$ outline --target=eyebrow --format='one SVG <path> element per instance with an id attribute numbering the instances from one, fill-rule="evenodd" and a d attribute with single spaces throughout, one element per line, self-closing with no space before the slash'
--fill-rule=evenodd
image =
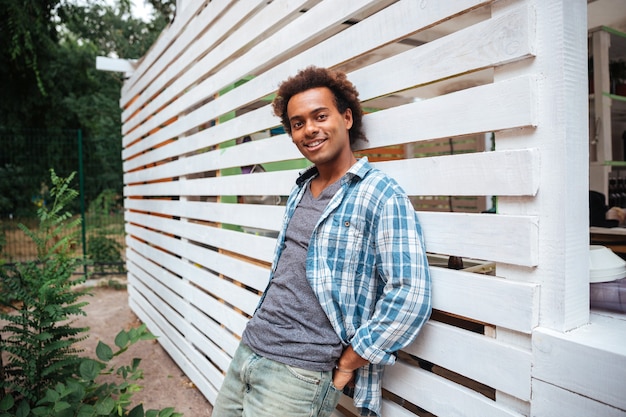
<path id="1" fill-rule="evenodd" d="M 324 106 L 322 106 L 314 109 L 307 114 L 313 114 L 317 113 L 321 111 L 329 110 L 331 108 Z M 291 117 L 290 116 L 289 121 L 293 121 L 292 120 L 301 118 L 304 116 L 299 115 L 295 115 Z"/>

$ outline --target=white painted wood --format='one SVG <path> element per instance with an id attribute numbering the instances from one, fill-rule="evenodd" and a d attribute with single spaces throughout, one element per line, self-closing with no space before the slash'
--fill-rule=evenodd
<path id="1" fill-rule="evenodd" d="M 281 227 L 284 214 L 284 206 L 249 204 L 224 204 L 208 202 L 173 200 L 147 200 L 129 199 L 126 203 L 126 208 L 133 210 L 156 214 L 183 217 L 191 219 L 220 223 L 236 224 L 249 227 L 278 231 Z"/>
<path id="2" fill-rule="evenodd" d="M 296 13 L 308 2 L 307 0 L 274 2 L 261 10 L 251 18 L 238 27 L 241 20 L 253 12 L 262 2 L 239 2 L 232 7 L 213 25 L 208 26 L 208 30 L 194 43 L 205 47 L 188 49 L 178 60 L 166 59 L 164 63 L 167 67 L 161 76 L 153 84 L 149 91 L 155 94 L 164 87 L 168 86 L 168 92 L 159 95 L 142 109 L 133 104 L 123 113 L 122 117 L 126 118 L 133 114 L 133 119 L 129 121 L 126 133 L 167 103 L 201 80 L 207 72 L 212 72 L 239 51 L 256 39 L 250 35 L 262 36 L 275 25 L 285 19 L 291 14 Z M 181 70 L 194 62 L 198 62 L 182 74 Z M 232 30 L 228 35 L 228 42 L 222 43 L 224 35 Z M 203 19 L 200 17 L 195 20 L 204 25 Z M 177 50 L 174 46 L 171 50 Z M 141 111 L 134 115 L 137 110 Z"/>
<path id="3" fill-rule="evenodd" d="M 130 75 L 134 71 L 136 64 L 135 60 L 122 59 L 110 58 L 111 57 L 97 56 L 96 59 L 96 69 L 105 71 L 118 72 L 123 72 L 126 76 Z"/>
<path id="4" fill-rule="evenodd" d="M 505 15 L 479 23 L 400 54 L 351 73 L 350 78 L 358 88 L 361 97 L 365 100 L 461 74 L 500 65 L 532 56 L 534 52 L 534 37 L 533 12 L 526 6 L 522 6 Z M 498 38 L 498 42 L 493 41 L 494 33 Z M 374 73 L 376 82 L 370 82 Z"/>
<path id="5" fill-rule="evenodd" d="M 476 320 L 482 322 L 511 329 L 528 334 L 538 325 L 538 307 L 540 286 L 536 284 L 522 283 L 491 276 L 486 276 L 436 267 L 431 267 L 431 274 L 435 290 L 432 296 L 433 308 Z"/>
<path id="6" fill-rule="evenodd" d="M 624 394 L 626 387 L 626 321 L 608 317 L 594 315 L 590 324 L 566 333 L 556 331 L 540 327 L 533 333 L 533 352 L 535 360 L 533 371 L 534 378 L 620 409 L 626 411 L 626 398 Z"/>
<path id="7" fill-rule="evenodd" d="M 540 167 L 539 152 L 535 149 L 498 152 L 500 151 L 422 158 L 418 158 L 384 162 L 373 164 L 378 168 L 395 178 L 409 195 L 421 195 L 436 196 L 443 195 L 468 196 L 487 195 L 491 192 L 497 195 L 520 195 L 533 196 L 537 193 L 539 186 Z M 427 176 L 429 181 L 423 181 Z"/>
<path id="8" fill-rule="evenodd" d="M 222 196 L 288 195 L 299 172 L 295 169 L 247 175 L 223 175 L 222 170 L 248 165 L 302 160 L 287 134 L 224 148 L 222 144 L 247 135 L 265 137 L 279 122 L 267 104 L 281 81 L 309 64 L 346 69 L 367 107 L 380 107 L 363 118 L 369 139 L 362 150 L 494 132 L 496 151 L 382 162 L 374 165 L 396 178 L 411 196 L 498 196 L 498 214 L 419 213 L 428 252 L 496 262 L 496 277 L 432 267 L 434 308 L 486 324 L 484 336 L 432 321 L 407 351 L 465 378 L 472 379 L 495 389 L 495 401 L 448 379 L 401 362 L 386 372 L 385 388 L 435 415 L 496 416 L 547 415 L 624 415 L 623 385 L 607 385 L 603 377 L 618 381 L 625 373 L 621 326 L 593 320 L 588 326 L 588 248 L 586 164 L 586 86 L 584 8 L 583 0 L 459 0 L 453 2 L 306 0 L 245 1 L 191 0 L 140 63 L 122 90 L 125 200 L 130 304 L 142 319 L 161 336 L 161 342 L 208 399 L 213 402 L 227 364 L 267 282 L 276 239 L 222 228 L 223 224 L 278 232 L 285 208 L 224 203 Z M 410 416 L 414 414 L 385 399 L 383 416 Z M 227 92 L 221 91 L 246 78 L 252 79 Z M 341 403 L 354 412 L 347 397 Z"/>
<path id="9" fill-rule="evenodd" d="M 449 136 L 473 134 L 534 125 L 534 80 L 527 78 L 518 78 L 491 85 L 476 87 L 425 101 L 402 106 L 368 115 L 363 119 L 369 141 L 368 147 L 388 146 Z M 128 168 L 134 168 L 194 150 L 186 146 L 188 138 L 162 147 L 169 149 L 158 152 L 155 158 L 149 156 L 152 152 L 138 158 Z M 417 130 L 407 130 L 403 123 L 410 119 L 440 121 L 442 122 L 423 125 Z M 153 142 L 142 141 L 139 148 L 134 146 L 122 152 L 124 157 L 128 157 Z M 221 150 L 211 154 L 214 165 L 209 164 L 207 169 L 217 169 Z M 287 155 L 296 158 L 301 157 L 286 143 L 289 139 L 285 138 L 279 143 L 289 149 Z M 269 143 L 264 141 L 244 149 L 239 148 L 233 151 L 258 149 L 271 144 L 272 138 Z M 197 156 L 198 164 L 208 159 L 204 156 Z M 167 174 L 174 176 L 177 171 L 163 169 Z M 186 148 L 180 152 L 175 151 L 179 143 Z M 236 166 L 227 159 L 223 167 Z M 195 142 L 206 147 L 215 143 Z M 451 120 L 448 116 L 452 112 L 457 116 Z M 473 106 L 468 109 L 467 102 L 472 102 Z M 266 162 L 257 159 L 249 162 Z M 191 165 L 191 172 L 197 172 Z M 184 162 L 176 162 L 179 166 Z M 160 178 L 158 174 L 152 178 Z M 141 181 L 141 177 L 135 179 Z M 273 158 L 268 161 L 277 160 Z"/>
<path id="10" fill-rule="evenodd" d="M 177 181 L 130 186 L 125 187 L 124 192 L 125 196 L 174 196 L 178 195 L 193 196 L 243 195 L 288 195 L 293 187 L 299 174 L 300 170 L 258 173 L 244 176 L 229 176 L 197 179 L 193 180 Z"/>
<path id="11" fill-rule="evenodd" d="M 587 123 L 588 117 L 587 74 L 583 64 L 587 60 L 586 48 L 585 9 L 582 1 L 568 2 L 557 0 L 543 2 L 533 1 L 536 12 L 538 47 L 536 57 L 524 65 L 516 64 L 495 68 L 494 80 L 506 79 L 524 72 L 541 74 L 541 87 L 537 89 L 537 102 L 542 111 L 536 112 L 538 129 L 496 133 L 496 149 L 508 149 L 523 146 L 536 146 L 540 149 L 542 173 L 538 198 L 533 200 L 499 199 L 498 210 L 506 214 L 524 212 L 541 213 L 540 222 L 547 222 L 539 230 L 539 253 L 545 254 L 538 268 L 520 275 L 520 279 L 541 282 L 540 325 L 566 331 L 581 326 L 588 322 L 589 309 L 588 305 L 588 150 Z M 494 4 L 494 15 L 505 13 L 514 6 L 515 1 Z M 506 266 L 500 269 L 504 275 L 515 277 L 517 271 L 505 271 Z M 564 250 L 555 249 L 566 246 Z"/>
<path id="12" fill-rule="evenodd" d="M 614 417 L 622 417 L 626 416 L 626 411 L 622 409 L 618 409 L 599 402 L 587 397 L 582 396 L 544 382 L 536 379 L 533 383 L 533 397 L 531 417 L 550 417 L 556 414 L 571 417 L 587 417 L 591 416 Z"/>
<path id="13" fill-rule="evenodd" d="M 420 212 L 418 216 L 424 232 L 427 250 L 430 252 L 509 263 L 526 266 L 532 266 L 537 264 L 539 257 L 538 248 L 538 218 L 531 216 L 510 216 L 487 214 L 455 213 L 442 213 Z"/>
<path id="14" fill-rule="evenodd" d="M 148 300 L 153 305 L 160 304 L 160 314 L 190 343 L 196 346 L 194 349 L 199 351 L 199 353 L 211 358 L 213 365 L 208 367 L 204 372 L 210 381 L 217 385 L 222 381 L 223 376 L 222 372 L 215 368 L 216 365 L 223 370 L 227 369 L 231 359 L 231 357 L 227 355 L 214 343 L 208 338 L 203 335 L 193 326 L 186 319 L 185 315 L 179 315 L 175 309 L 181 310 L 185 310 L 185 301 L 176 295 L 158 281 L 153 279 L 141 269 L 134 269 L 133 273 L 136 279 L 134 285 Z M 171 302 L 175 300 L 175 304 L 164 303 L 160 300 L 167 296 Z M 206 359 L 202 359 L 205 366 L 206 364 Z"/>
<path id="15" fill-rule="evenodd" d="M 464 154 L 426 158 L 418 158 L 372 164 L 396 179 L 409 195 L 427 195 L 431 196 L 446 195 L 486 195 L 493 193 L 500 195 L 535 195 L 538 191 L 540 168 L 539 152 L 535 149 Z M 289 192 L 294 182 L 289 183 L 295 175 L 290 172 L 285 178 L 286 183 L 278 183 L 275 178 L 278 174 L 271 174 L 274 178 L 265 180 L 270 174 L 263 177 L 235 176 L 189 181 L 203 181 L 201 185 L 190 185 L 189 188 L 201 193 L 212 189 L 206 183 L 216 184 L 227 183 L 221 187 L 222 193 L 245 195 L 272 194 L 283 195 Z M 203 167 L 218 168 L 227 168 L 223 166 L 211 166 L 210 160 L 221 161 L 220 154 L 216 151 L 206 159 L 203 155 L 179 160 L 150 169 L 139 171 L 128 176 L 128 182 L 138 183 L 152 174 L 152 179 L 179 176 L 185 167 L 191 167 L 190 172 L 196 172 Z M 156 190 L 167 193 L 168 188 L 158 184 L 150 186 L 130 186 L 127 191 L 146 190 Z M 273 139 L 269 139 L 263 148 L 269 149 Z M 416 177 L 421 179 L 427 175 L 430 181 L 416 181 Z M 175 189 L 181 189 L 177 182 L 169 184 Z M 264 191 L 264 187 L 270 186 L 274 189 Z M 279 184 L 283 184 L 284 188 L 276 189 Z M 175 164 L 178 169 L 168 169 Z M 262 182 L 251 182 L 263 178 Z M 296 149 L 291 143 L 286 145 Z"/>
<path id="16" fill-rule="evenodd" d="M 537 219 L 532 217 L 505 216 L 485 214 L 449 213 L 436 213 L 420 212 L 418 216 L 424 232 L 427 250 L 436 253 L 496 261 L 528 266 L 535 265 L 538 257 L 537 248 Z M 155 218 L 150 227 L 162 227 L 164 231 L 209 245 L 240 253 L 270 263 L 273 258 L 273 243 L 275 239 L 216 228 L 208 234 L 206 227 L 196 224 L 186 224 L 173 220 Z M 156 238 L 162 235 L 147 231 L 140 231 L 133 226 L 128 226 L 127 231 L 133 233 L 147 234 Z M 140 218 L 145 215 L 130 213 L 129 217 Z M 168 243 L 168 250 L 176 251 L 174 245 Z M 184 245 L 177 242 L 178 246 Z"/>
<path id="17" fill-rule="evenodd" d="M 173 46 L 180 51 L 181 45 L 171 45 L 178 38 L 180 31 L 189 27 L 190 20 L 198 13 L 204 10 L 208 13 L 204 16 L 208 19 L 212 19 L 219 14 L 219 7 L 224 7 L 230 0 L 212 0 L 207 6 L 205 1 L 195 1 L 183 10 L 177 10 L 177 14 L 176 18 L 169 28 L 161 33 L 158 41 L 150 49 L 138 64 L 137 69 L 132 78 L 124 83 L 122 90 L 122 96 L 120 102 L 123 108 L 127 105 L 129 101 L 137 96 L 145 88 L 145 84 L 135 85 L 141 82 L 145 82 L 145 78 L 150 79 L 154 78 L 156 74 L 149 74 L 146 77 L 146 72 L 153 67 L 155 61 L 159 58 Z M 167 60 L 168 56 L 163 57 Z"/>
<path id="18" fill-rule="evenodd" d="M 146 170 L 129 173 L 129 182 L 139 182 L 146 178 L 172 177 L 180 174 L 181 170 L 186 173 L 209 171 L 214 169 L 236 167 L 255 164 L 303 158 L 287 135 L 281 135 L 260 141 L 255 141 L 239 145 L 189 156 L 183 160 L 174 161 Z M 213 143 L 218 144 L 232 137 L 242 137 L 249 133 L 271 127 L 279 123 L 275 116 L 271 112 L 268 105 L 259 109 L 232 120 L 220 124 L 210 129 L 204 130 L 186 137 L 182 140 L 174 142 L 141 155 L 129 160 L 124 163 L 124 169 L 129 170 L 137 168 L 170 158 L 188 154 L 207 147 Z M 131 154 L 135 151 L 130 148 L 127 154 Z"/>
<path id="19" fill-rule="evenodd" d="M 219 297 L 224 288 L 216 288 L 220 292 L 216 295 L 211 295 L 204 291 L 191 291 L 186 296 L 197 308 L 217 322 L 224 326 L 232 332 L 239 335 L 242 333 L 248 318 L 244 316 L 239 312 L 234 310 L 223 302 Z M 205 280 L 201 283 L 211 288 L 215 281 Z M 221 341 L 228 346 L 231 340 Z M 196 277 L 199 275 L 195 273 L 192 277 Z M 140 260 L 135 259 L 135 261 L 140 262 Z M 197 277 L 194 281 L 198 281 Z M 169 261 L 166 258 L 165 262 Z"/>
<path id="20" fill-rule="evenodd" d="M 175 331 L 150 303 L 146 301 L 142 294 L 131 287 L 129 290 L 130 297 L 129 302 L 130 306 L 137 315 L 148 327 L 152 333 L 159 337 L 159 342 L 182 370 L 190 379 L 194 381 L 194 385 L 198 388 L 209 401 L 215 401 L 217 394 L 217 388 L 209 383 L 203 373 L 196 367 L 196 363 L 201 364 L 201 358 L 189 359 L 187 355 L 193 353 L 193 348 L 178 336 L 172 337 L 175 333 Z M 129 274 L 129 283 L 132 283 L 133 276 Z"/>
<path id="21" fill-rule="evenodd" d="M 365 128 L 372 147 L 388 146 L 392 144 L 415 142 L 414 141 L 516 128 L 535 125 L 536 119 L 534 88 L 535 81 L 528 77 L 520 77 L 492 84 L 472 88 L 430 99 L 371 114 L 364 118 Z M 415 129 L 407 129 L 406 120 L 424 121 L 417 124 Z"/>
<path id="22" fill-rule="evenodd" d="M 164 233 L 168 233 L 200 243 L 242 254 L 249 257 L 269 262 L 273 261 L 273 246 L 276 239 L 214 227 L 209 234 L 207 227 L 211 226 L 188 222 L 184 222 L 152 216 L 147 220 L 150 220 L 149 227 L 158 229 Z M 181 252 L 176 248 L 177 242 L 173 243 L 166 238 L 162 241 L 167 245 L 166 249 L 175 253 Z M 128 216 L 134 218 L 146 219 L 146 215 L 132 213 Z M 133 226 L 129 226 L 129 230 L 137 230 Z M 184 247 L 184 241 L 179 244 Z"/>
<path id="23" fill-rule="evenodd" d="M 529 216 L 507 216 L 487 214 L 452 213 L 438 213 L 420 212 L 418 216 L 424 232 L 427 250 L 431 252 L 528 266 L 536 265 L 538 257 L 537 218 Z M 275 239 L 216 228 L 212 228 L 212 233 L 207 233 L 206 226 L 195 224 L 185 224 L 174 220 L 156 219 L 150 223 L 150 227 L 163 227 L 165 231 L 209 245 L 240 253 L 270 263 L 273 258 L 273 243 Z M 147 231 L 140 231 L 157 239 L 162 235 Z M 128 225 L 127 232 L 132 233 L 140 233 L 135 227 Z M 145 215 L 129 212 L 128 217 L 141 218 Z M 168 250 L 176 250 L 172 244 L 168 244 Z M 184 245 L 177 242 L 176 245 Z"/>
<path id="24" fill-rule="evenodd" d="M 341 2 L 334 0 L 326 0 L 311 9 L 300 17 L 297 24 L 293 22 L 284 26 L 281 30 L 258 44 L 244 55 L 232 61 L 213 76 L 208 78 L 186 92 L 184 103 L 179 100 L 162 110 L 163 117 L 168 119 L 177 116 L 184 110 L 182 106 L 194 106 L 211 97 L 222 89 L 237 82 L 250 73 L 254 73 L 254 69 L 298 47 L 314 41 L 320 37 L 324 37 L 335 31 L 334 27 L 375 2 L 373 0 L 356 2 L 357 1 Z M 230 106 L 229 100 L 222 100 L 218 99 L 199 108 L 173 124 L 155 134 L 151 141 L 166 136 L 168 131 L 175 136 L 180 129 L 187 130 L 202 123 L 197 121 L 207 113 L 213 118 L 212 113 L 217 117 L 239 106 Z M 159 126 L 158 120 L 150 120 L 124 137 L 124 144 L 132 142 L 152 129 Z M 242 94 L 237 94 L 236 100 L 242 105 L 251 100 Z M 268 92 L 254 95 L 257 99 L 272 91 L 270 90 L 278 84 L 273 84 Z M 225 94 L 223 98 L 232 98 L 232 94 Z M 265 90 L 271 85 L 266 83 Z M 217 106 L 220 102 L 225 104 Z M 216 114 L 211 111 L 215 109 Z"/>
<path id="25" fill-rule="evenodd" d="M 140 228 L 134 229 L 129 228 L 130 232 L 134 230 L 133 236 L 151 242 L 149 239 L 156 239 L 160 247 L 164 248 L 169 245 L 171 252 L 181 257 L 185 255 L 188 260 L 194 261 L 196 266 L 211 267 L 215 271 L 258 291 L 265 290 L 268 278 L 266 269 L 254 264 L 214 251 L 208 250 L 200 246 L 187 242 L 181 241 L 177 243 L 179 239 L 169 238 L 162 238 L 163 235 L 155 235 Z M 194 277 L 200 276 L 210 281 L 211 274 L 202 270 L 191 269 L 183 263 L 178 262 L 175 257 L 173 267 L 180 267 L 179 275 L 184 276 L 205 290 L 206 284 L 202 279 Z M 160 259 L 165 256 L 162 252 L 154 252 L 160 249 L 153 249 L 148 257 L 154 259 Z M 131 241 L 131 245 L 136 243 Z"/>
<path id="26" fill-rule="evenodd" d="M 128 251 L 129 268 L 135 276 L 143 276 L 143 281 L 152 280 L 168 287 L 171 291 L 169 305 L 178 310 L 187 321 L 192 323 L 212 341 L 232 357 L 239 341 L 229 329 L 241 332 L 245 325 L 247 319 L 239 314 L 234 316 L 227 306 L 211 297 L 197 286 L 177 277 L 173 278 L 173 274 L 133 251 Z M 225 317 L 233 317 L 230 323 L 220 323 L 220 318 Z M 165 298 L 164 291 L 158 291 L 160 297 Z M 179 294 L 182 301 L 175 298 L 172 294 Z M 220 357 L 213 362 L 220 362 Z M 198 349 L 204 349 L 200 345 Z M 223 355 L 218 352 L 218 356 Z M 231 324 L 239 322 L 235 325 Z"/>
<path id="27" fill-rule="evenodd" d="M 169 269 L 197 284 L 203 286 L 203 289 L 212 293 L 218 297 L 230 302 L 249 314 L 253 313 L 256 306 L 258 304 L 259 296 L 237 285 L 226 280 L 221 279 L 214 274 L 198 266 L 193 265 L 187 262 L 179 260 L 175 257 L 164 254 L 160 257 L 164 260 L 159 259 L 160 263 L 169 263 Z M 140 234 L 138 230 L 134 235 L 142 237 L 155 238 L 146 233 Z M 182 247 L 191 253 L 192 249 L 192 245 L 187 245 Z M 161 239 L 163 243 L 169 243 L 165 239 Z M 203 252 L 208 254 L 208 251 Z"/>
<path id="28" fill-rule="evenodd" d="M 293 57 L 288 61 L 261 75 L 238 88 L 236 94 L 227 94 L 193 111 L 196 117 L 185 116 L 185 123 L 175 123 L 136 145 L 135 152 L 139 152 L 160 143 L 164 140 L 201 124 L 199 119 L 212 120 L 220 115 L 273 92 L 278 83 L 294 73 L 296 69 L 305 67 L 314 62 L 319 66 L 333 66 L 356 55 L 367 52 L 446 18 L 446 12 L 460 13 L 470 7 L 489 2 L 486 1 L 466 0 L 443 6 L 424 3 L 418 5 L 411 1 L 405 1 L 384 10 L 362 24 L 353 26 L 326 41 L 312 45 L 300 54 Z M 222 76 L 229 78 L 222 82 L 209 78 L 186 95 L 186 101 L 195 103 L 201 101 L 201 97 L 195 98 L 193 94 L 206 94 L 206 91 L 216 91 L 236 81 L 250 72 L 244 72 L 249 65 L 258 65 L 259 60 L 269 60 L 268 51 L 272 52 L 289 50 L 297 47 L 284 43 L 305 42 L 323 32 L 331 21 L 327 18 L 332 15 L 333 21 L 341 22 L 343 18 L 356 11 L 354 3 L 364 8 L 366 2 L 340 2 L 341 8 L 328 0 L 302 16 L 297 25 L 289 25 L 255 48 L 258 54 L 249 59 L 253 63 L 243 63 L 236 60 L 221 71 Z M 157 125 L 153 122 L 144 126 L 123 139 L 126 146 Z M 162 120 L 167 120 L 178 115 L 178 109 L 173 106 L 162 111 Z M 308 23 L 314 19 L 319 20 L 314 24 Z M 209 82 L 220 87 L 210 87 Z M 315 29 L 315 33 L 309 33 L 310 29 Z"/>
<path id="29" fill-rule="evenodd" d="M 401 363 L 397 363 L 386 370 L 384 380 L 384 388 L 398 395 L 438 416 L 490 417 L 522 417 L 518 414 L 502 407 L 478 393 L 439 376 L 421 369 Z"/>
<path id="30" fill-rule="evenodd" d="M 531 353 L 506 344 L 501 343 L 487 336 L 474 333 L 431 320 L 424 326 L 418 339 L 408 347 L 404 351 L 444 368 L 453 370 L 471 379 L 524 400 L 530 400 Z"/>

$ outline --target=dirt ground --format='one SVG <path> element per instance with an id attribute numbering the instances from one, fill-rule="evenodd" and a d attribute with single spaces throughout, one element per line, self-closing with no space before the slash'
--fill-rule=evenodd
<path id="1" fill-rule="evenodd" d="M 133 358 L 140 358 L 141 362 L 139 368 L 143 370 L 144 378 L 139 383 L 144 388 L 132 396 L 136 404 L 143 403 L 144 410 L 174 407 L 177 412 L 183 413 L 185 417 L 207 417 L 211 415 L 212 406 L 175 363 L 157 341 L 140 341 L 129 348 L 129 350 L 117 358 L 119 365 L 128 365 Z M 90 337 L 80 344 L 85 350 L 85 356 L 95 357 L 95 348 L 100 340 L 114 348 L 114 339 L 120 330 L 138 326 L 142 323 L 129 308 L 126 290 L 107 287 L 95 286 L 92 291 L 93 295 L 85 298 L 90 303 L 84 309 L 88 316 L 77 318 L 76 326 L 90 326 Z"/>

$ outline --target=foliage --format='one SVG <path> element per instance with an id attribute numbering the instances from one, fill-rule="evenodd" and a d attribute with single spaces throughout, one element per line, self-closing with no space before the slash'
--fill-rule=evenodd
<path id="1" fill-rule="evenodd" d="M 75 141 L 77 129 L 83 132 L 83 154 L 86 158 L 85 193 L 86 202 L 106 188 L 122 190 L 121 139 L 121 112 L 119 101 L 124 74 L 96 70 L 96 56 L 103 56 L 136 59 L 143 56 L 168 22 L 168 17 L 156 10 L 151 21 L 145 22 L 130 15 L 130 0 L 91 0 L 87 1 L 67 0 L 0 0 L 0 89 L 2 96 L 0 103 L 0 139 L 6 152 L 0 152 L 0 214 L 31 215 L 35 210 L 29 201 L 40 184 L 40 178 L 31 178 L 25 183 L 23 176 L 33 173 L 45 179 L 47 168 L 53 166 L 61 176 L 78 169 Z M 34 151 L 24 139 L 24 132 L 45 128 L 46 145 Z M 65 140 L 71 128 L 72 152 L 62 149 L 60 142 Z M 42 165 L 40 158 L 33 155 L 54 157 L 57 161 L 48 161 Z M 70 170 L 62 169 L 66 165 L 72 165 Z M 154 0 L 165 4 L 169 0 Z M 89 166 L 98 166 L 90 171 Z"/>
<path id="2" fill-rule="evenodd" d="M 0 353 L 9 360 L 6 365 L 0 361 L 0 417 L 86 417 L 95 416 L 142 417 L 181 417 L 171 408 L 144 411 L 143 406 L 139 405 L 129 410 L 133 394 L 141 389 L 137 382 L 143 377 L 139 359 L 133 359 L 130 365 L 118 366 L 111 364 L 112 359 L 126 352 L 129 346 L 141 340 L 155 339 L 144 326 L 119 332 L 115 339 L 116 351 L 101 341 L 96 348 L 97 359 L 82 357 L 76 343 L 87 338 L 83 334 L 89 329 L 82 327 L 73 327 L 72 317 L 85 314 L 82 308 L 88 303 L 78 300 L 89 292 L 74 287 L 85 278 L 72 279 L 72 274 L 82 261 L 71 257 L 71 249 L 77 222 L 65 208 L 78 193 L 69 187 L 74 174 L 66 178 L 59 177 L 51 170 L 52 186 L 50 190 L 51 204 L 42 206 L 38 212 L 39 228 L 31 230 L 20 224 L 23 231 L 35 242 L 38 249 L 38 260 L 8 268 L 0 264 L 1 291 L 0 303 L 9 310 L 0 312 L 0 318 L 7 323 L 0 331 Z M 97 382 L 100 376 L 114 377 L 116 382 Z"/>
<path id="3" fill-rule="evenodd" d="M 151 340 L 155 338 L 143 324 L 139 327 L 120 331 L 115 338 L 116 352 L 107 344 L 100 341 L 96 349 L 97 359 L 81 358 L 76 375 L 67 377 L 47 389 L 44 394 L 33 404 L 23 400 L 18 402 L 10 393 L 0 400 L 0 417 L 9 417 L 13 416 L 26 417 L 34 416 L 68 417 L 114 416 L 121 417 L 182 417 L 181 413 L 176 412 L 170 407 L 159 410 L 144 410 L 142 403 L 130 409 L 133 394 L 142 389 L 138 382 L 144 376 L 139 366 L 141 359 L 134 358 L 129 365 L 117 366 L 109 364 L 113 359 L 127 351 L 130 345 L 143 340 Z M 113 376 L 117 382 L 97 382 L 98 377 Z"/>
<path id="4" fill-rule="evenodd" d="M 121 197 L 115 190 L 109 189 L 105 189 L 90 203 L 88 211 L 90 215 L 98 217 L 102 216 L 102 217 L 111 215 L 111 214 L 120 210 L 121 208 Z"/>
<path id="5" fill-rule="evenodd" d="M 123 261 L 121 253 L 124 247 L 121 243 L 106 235 L 112 230 L 102 228 L 111 224 L 110 220 L 112 216 L 119 212 L 121 208 L 119 195 L 115 190 L 107 189 L 101 193 L 90 203 L 88 212 L 90 217 L 90 224 L 98 229 L 95 234 L 90 235 L 87 244 L 87 256 L 94 265 L 94 271 L 98 273 L 111 272 L 124 273 Z"/>
<path id="6" fill-rule="evenodd" d="M 45 88 L 43 84 L 41 73 L 41 64 L 45 62 L 49 54 L 54 48 L 56 41 L 56 31 L 54 27 L 53 12 L 60 0 L 41 0 L 36 2 L 3 0 L 0 3 L 0 20 L 3 28 L 0 32 L 0 48 L 3 53 L 3 62 L 9 65 L 13 69 L 9 73 L 15 76 L 12 81 L 30 82 L 37 87 L 40 93 L 45 95 Z"/>
<path id="7" fill-rule="evenodd" d="M 124 271 L 123 258 L 122 260 L 121 252 L 124 248 L 122 244 L 113 239 L 101 234 L 98 234 L 90 237 L 87 244 L 87 251 L 88 257 L 94 266 L 94 271 L 97 273 L 112 272 L 123 273 Z"/>
<path id="8" fill-rule="evenodd" d="M 60 381 L 76 373 L 80 362 L 75 344 L 86 337 L 81 335 L 88 329 L 73 326 L 70 317 L 83 314 L 82 307 L 87 303 L 77 301 L 86 292 L 73 289 L 77 284 L 83 282 L 85 278 L 72 279 L 72 274 L 82 261 L 71 256 L 71 250 L 76 236 L 72 231 L 81 220 L 71 220 L 71 213 L 65 211 L 65 207 L 78 193 L 69 186 L 73 176 L 60 178 L 51 170 L 52 187 L 49 195 L 54 199 L 49 206 L 43 206 L 38 209 L 39 227 L 32 231 L 22 224 L 18 225 L 36 244 L 38 255 L 37 260 L 0 269 L 2 288 L 0 302 L 10 312 L 0 312 L 0 318 L 7 322 L 1 332 L 0 350 L 9 353 L 8 363 L 4 367 L 0 387 L 16 394 L 18 398 L 33 404 L 48 389 Z"/>

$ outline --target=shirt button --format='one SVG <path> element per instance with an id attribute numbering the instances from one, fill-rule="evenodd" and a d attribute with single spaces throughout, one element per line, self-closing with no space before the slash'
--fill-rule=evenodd
<path id="1" fill-rule="evenodd" d="M 349 221 L 345 221 L 344 224 L 347 228 L 348 227 L 350 226 L 350 222 Z"/>

